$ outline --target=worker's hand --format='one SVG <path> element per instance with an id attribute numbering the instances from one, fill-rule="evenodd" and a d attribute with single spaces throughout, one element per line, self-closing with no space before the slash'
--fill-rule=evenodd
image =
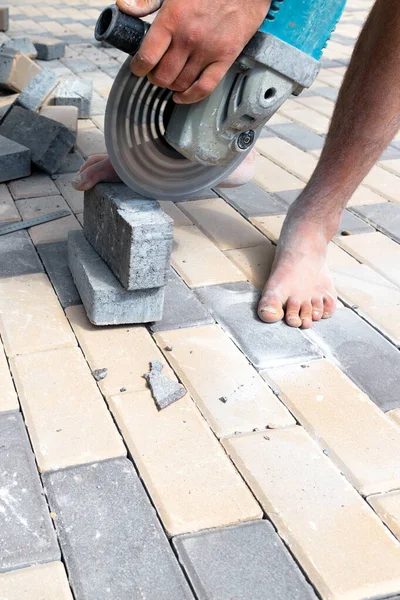
<path id="1" fill-rule="evenodd" d="M 267 14 L 272 0 L 164 0 L 117 0 L 118 7 L 126 13 L 140 17 L 150 14 L 161 7 L 139 51 L 132 60 L 132 72 L 139 77 L 147 76 L 153 84 L 175 91 L 174 100 L 178 103 L 190 104 L 205 98 L 213 91 L 234 61 L 257 30 Z"/>

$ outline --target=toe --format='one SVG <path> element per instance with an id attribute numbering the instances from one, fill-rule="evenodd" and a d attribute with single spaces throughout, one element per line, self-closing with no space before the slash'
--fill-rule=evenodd
<path id="1" fill-rule="evenodd" d="M 266 294 L 261 298 L 258 309 L 258 314 L 261 320 L 267 323 L 274 323 L 279 321 L 283 319 L 284 314 L 282 302 L 280 298 L 276 295 L 270 294 Z"/>
<path id="2" fill-rule="evenodd" d="M 105 154 L 101 155 L 95 155 L 89 156 L 79 171 L 79 173 L 83 173 L 85 171 L 91 166 L 100 162 L 104 160 L 109 157 Z"/>
<path id="3" fill-rule="evenodd" d="M 300 311 L 301 326 L 305 329 L 309 329 L 312 325 L 313 318 L 312 315 L 312 310 L 313 310 L 311 301 L 306 301 L 302 303 Z"/>
<path id="4" fill-rule="evenodd" d="M 301 303 L 297 300 L 293 298 L 289 298 L 286 305 L 285 316 L 286 321 L 289 326 L 294 327 L 301 327 L 302 323 L 300 316 Z"/>
<path id="5" fill-rule="evenodd" d="M 328 293 L 328 294 L 325 295 L 324 300 L 324 306 L 323 317 L 324 319 L 329 318 L 333 315 L 336 309 L 336 298 L 332 295 Z"/>
<path id="6" fill-rule="evenodd" d="M 324 306 L 323 299 L 322 297 L 314 297 L 312 300 L 312 317 L 313 321 L 318 321 L 322 318 L 324 310 Z"/>
<path id="7" fill-rule="evenodd" d="M 118 181 L 118 176 L 113 168 L 109 159 L 103 157 L 102 159 L 89 165 L 85 170 L 78 173 L 72 183 L 74 188 L 80 191 L 87 191 L 93 188 L 98 182 L 107 182 Z"/>

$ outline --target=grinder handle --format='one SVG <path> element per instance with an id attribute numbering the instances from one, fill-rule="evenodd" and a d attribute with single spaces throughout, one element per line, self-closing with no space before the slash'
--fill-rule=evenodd
<path id="1" fill-rule="evenodd" d="M 133 55 L 137 52 L 150 26 L 150 25 L 138 18 L 123 13 L 115 4 L 104 9 L 100 15 L 95 28 L 95 37 L 97 41 L 103 41 L 126 53 Z"/>

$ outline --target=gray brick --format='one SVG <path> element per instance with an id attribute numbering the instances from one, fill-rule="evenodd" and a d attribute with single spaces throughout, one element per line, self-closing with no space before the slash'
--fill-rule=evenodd
<path id="1" fill-rule="evenodd" d="M 37 51 L 30 38 L 16 38 L 4 43 L 2 46 L 15 50 L 24 54 L 30 58 L 35 59 L 37 56 Z"/>
<path id="2" fill-rule="evenodd" d="M 84 600 L 194 600 L 192 595 L 158 520 L 132 464 L 126 459 L 118 459 L 52 473 L 47 473 L 43 476 L 51 508 L 57 514 L 56 525 L 72 588 L 77 599 Z"/>
<path id="3" fill-rule="evenodd" d="M 270 523 L 266 521 L 258 521 L 227 528 L 207 531 L 175 538 L 173 542 L 181 562 L 189 578 L 198 600 L 317 600 L 317 597 L 292 557 Z"/>
<path id="4" fill-rule="evenodd" d="M 285 205 L 273 196 L 252 182 L 236 188 L 216 188 L 219 195 L 223 198 L 244 217 L 249 218 L 259 216 L 279 215 L 285 213 L 287 209 Z"/>
<path id="5" fill-rule="evenodd" d="M 231 336 L 242 351 L 257 369 L 266 369 L 285 364 L 297 363 L 316 358 L 320 358 L 321 354 L 316 347 L 306 339 L 300 330 L 292 328 L 281 322 L 272 325 L 264 323 L 258 318 L 256 310 L 259 297 L 259 293 L 250 283 L 244 282 L 226 284 L 201 288 L 195 292 L 214 317 Z"/>
<path id="6" fill-rule="evenodd" d="M 285 124 L 272 125 L 268 128 L 281 138 L 291 143 L 304 151 L 317 150 L 322 148 L 325 142 L 324 138 L 319 135 L 296 123 L 283 123 Z"/>
<path id="7" fill-rule="evenodd" d="M 163 212 L 158 202 L 140 197 L 123 184 L 100 184 L 85 194 L 84 207 L 84 234 L 96 251 L 105 261 L 124 287 L 128 290 L 137 290 L 155 288 L 166 285 L 168 278 L 169 266 L 173 240 L 173 220 Z"/>
<path id="8" fill-rule="evenodd" d="M 400 205 L 388 202 L 386 203 L 379 203 L 377 204 L 353 207 L 352 211 L 359 215 L 374 226 L 380 231 L 384 233 L 400 244 Z"/>
<path id="9" fill-rule="evenodd" d="M 177 203 L 185 201 L 193 201 L 213 198 L 218 197 L 218 195 L 215 191 L 210 188 L 207 188 L 203 190 L 198 192 L 187 198 L 181 199 L 183 198 L 176 199 L 172 197 L 168 199 L 170 200 Z"/>
<path id="10" fill-rule="evenodd" d="M 31 151 L 24 146 L 0 135 L 0 183 L 29 176 L 31 172 Z"/>
<path id="11" fill-rule="evenodd" d="M 62 61 L 65 66 L 75 73 L 92 72 L 97 70 L 96 64 L 84 58 L 80 57 L 78 58 L 66 58 Z"/>
<path id="12" fill-rule="evenodd" d="M 8 31 L 9 27 L 9 9 L 10 8 L 2 6 L 4 7 L 0 7 L 0 31 L 3 32 Z"/>
<path id="13" fill-rule="evenodd" d="M 124 289 L 105 263 L 95 251 L 86 239 L 82 231 L 70 231 L 68 242 L 69 265 L 74 281 L 91 322 L 97 325 L 109 325 L 143 323 L 157 321 L 162 318 L 163 305 L 164 301 L 165 287 L 147 290 L 129 291 Z"/>
<path id="14" fill-rule="evenodd" d="M 32 161 L 37 167 L 50 174 L 57 172 L 62 162 L 74 145 L 76 139 L 73 133 L 66 127 L 62 124 L 22 108 L 23 107 L 13 107 L 0 126 L 0 134 L 26 146 L 31 149 L 32 157 Z"/>
<path id="15" fill-rule="evenodd" d="M 275 194 L 280 201 L 288 207 L 296 200 L 302 191 L 302 189 L 298 189 L 294 190 L 284 190 L 276 192 L 275 193 Z"/>
<path id="16" fill-rule="evenodd" d="M 32 41 L 37 51 L 37 59 L 45 61 L 50 61 L 62 58 L 65 56 L 65 42 L 57 39 L 44 37 L 33 37 Z"/>
<path id="17" fill-rule="evenodd" d="M 38 111 L 45 101 L 50 95 L 56 86 L 59 78 L 54 72 L 48 69 L 42 69 L 19 96 L 15 104 L 33 112 Z"/>
<path id="18" fill-rule="evenodd" d="M 47 273 L 53 285 L 61 304 L 65 308 L 74 305 L 80 304 L 81 301 L 68 266 L 68 253 L 67 242 L 54 242 L 56 243 L 41 244 L 37 246 L 37 250 L 44 264 Z"/>
<path id="19" fill-rule="evenodd" d="M 179 276 L 171 269 L 167 285 L 165 291 L 165 300 L 162 320 L 152 325 L 151 328 L 153 332 L 171 330 L 199 326 L 214 323 L 214 320 L 197 298 L 192 290 L 188 288 Z"/>
<path id="20" fill-rule="evenodd" d="M 26 231 L 19 231 L 11 234 L 0 236 L 0 278 L 14 277 L 23 275 L 43 272 L 43 267 L 37 254 L 30 238 Z"/>
<path id="21" fill-rule="evenodd" d="M 400 362 L 400 352 L 380 334 L 349 309 L 341 309 L 330 319 L 324 320 L 313 324 L 313 328 L 304 333 L 313 343 L 319 346 L 324 354 L 329 358 L 339 364 L 341 369 L 384 411 L 400 408 L 399 384 Z"/>
<path id="22" fill-rule="evenodd" d="M 93 85 L 92 81 L 73 78 L 65 78 L 59 85 L 56 90 L 54 100 L 56 105 L 73 105 L 78 107 L 79 113 L 79 118 L 86 118 L 90 117 L 91 111 L 91 106 L 93 91 Z"/>
<path id="23" fill-rule="evenodd" d="M 59 560 L 60 553 L 32 451 L 21 415 L 17 413 L 7 413 L 0 416 L 0 487 L 1 491 L 0 500 L 1 523 L 0 534 L 0 572 L 23 568 L 29 565 Z"/>
<path id="24" fill-rule="evenodd" d="M 85 162 L 82 156 L 77 151 L 73 151 L 68 154 L 62 162 L 57 172 L 57 174 L 75 173 L 78 172 Z"/>
<path id="25" fill-rule="evenodd" d="M 345 210 L 342 216 L 337 233 L 337 235 L 341 235 L 343 231 L 353 234 L 371 233 L 375 232 L 375 229 L 357 217 L 347 210 Z"/>

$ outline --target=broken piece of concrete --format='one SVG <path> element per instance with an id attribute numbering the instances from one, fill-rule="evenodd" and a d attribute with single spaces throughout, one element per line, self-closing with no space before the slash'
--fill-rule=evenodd
<path id="1" fill-rule="evenodd" d="M 108 372 L 107 368 L 101 368 L 103 369 L 99 369 L 92 371 L 92 374 L 96 381 L 100 381 L 106 378 L 108 373 Z"/>
<path id="2" fill-rule="evenodd" d="M 17 92 L 23 91 L 37 74 L 41 71 L 40 67 L 33 61 L 25 55 L 10 48 L 0 48 L 0 89 L 5 89 Z"/>
<path id="3" fill-rule="evenodd" d="M 3 32 L 8 31 L 9 27 L 9 8 L 7 7 L 0 7 L 0 31 Z"/>
<path id="4" fill-rule="evenodd" d="M 184 386 L 168 378 L 162 374 L 163 366 L 160 361 L 150 361 L 151 368 L 150 372 L 145 374 L 144 376 L 152 393 L 153 398 L 159 410 L 164 409 L 173 403 L 179 400 L 185 396 L 187 392 Z"/>
<path id="5" fill-rule="evenodd" d="M 62 58 L 65 56 L 65 42 L 58 39 L 53 38 L 41 37 L 33 37 L 32 40 L 37 52 L 37 59 L 44 61 L 50 61 Z"/>
<path id="6" fill-rule="evenodd" d="M 38 111 L 55 88 L 60 78 L 50 69 L 43 69 L 37 74 L 19 96 L 16 102 L 17 105 L 34 112 Z"/>
<path id="7" fill-rule="evenodd" d="M 29 176 L 31 173 L 31 153 L 29 149 L 11 140 L 0 135 L 0 183 Z"/>
<path id="8" fill-rule="evenodd" d="M 25 55 L 32 59 L 37 59 L 37 51 L 35 47 L 30 38 L 23 37 L 21 38 L 14 38 L 2 44 L 2 47 L 12 49 Z"/>
<path id="9" fill-rule="evenodd" d="M 75 78 L 65 78 L 60 83 L 55 92 L 54 99 L 55 105 L 72 105 L 78 107 L 79 114 L 79 118 L 89 118 L 91 114 L 91 105 L 93 93 L 93 85 L 92 81 Z"/>

